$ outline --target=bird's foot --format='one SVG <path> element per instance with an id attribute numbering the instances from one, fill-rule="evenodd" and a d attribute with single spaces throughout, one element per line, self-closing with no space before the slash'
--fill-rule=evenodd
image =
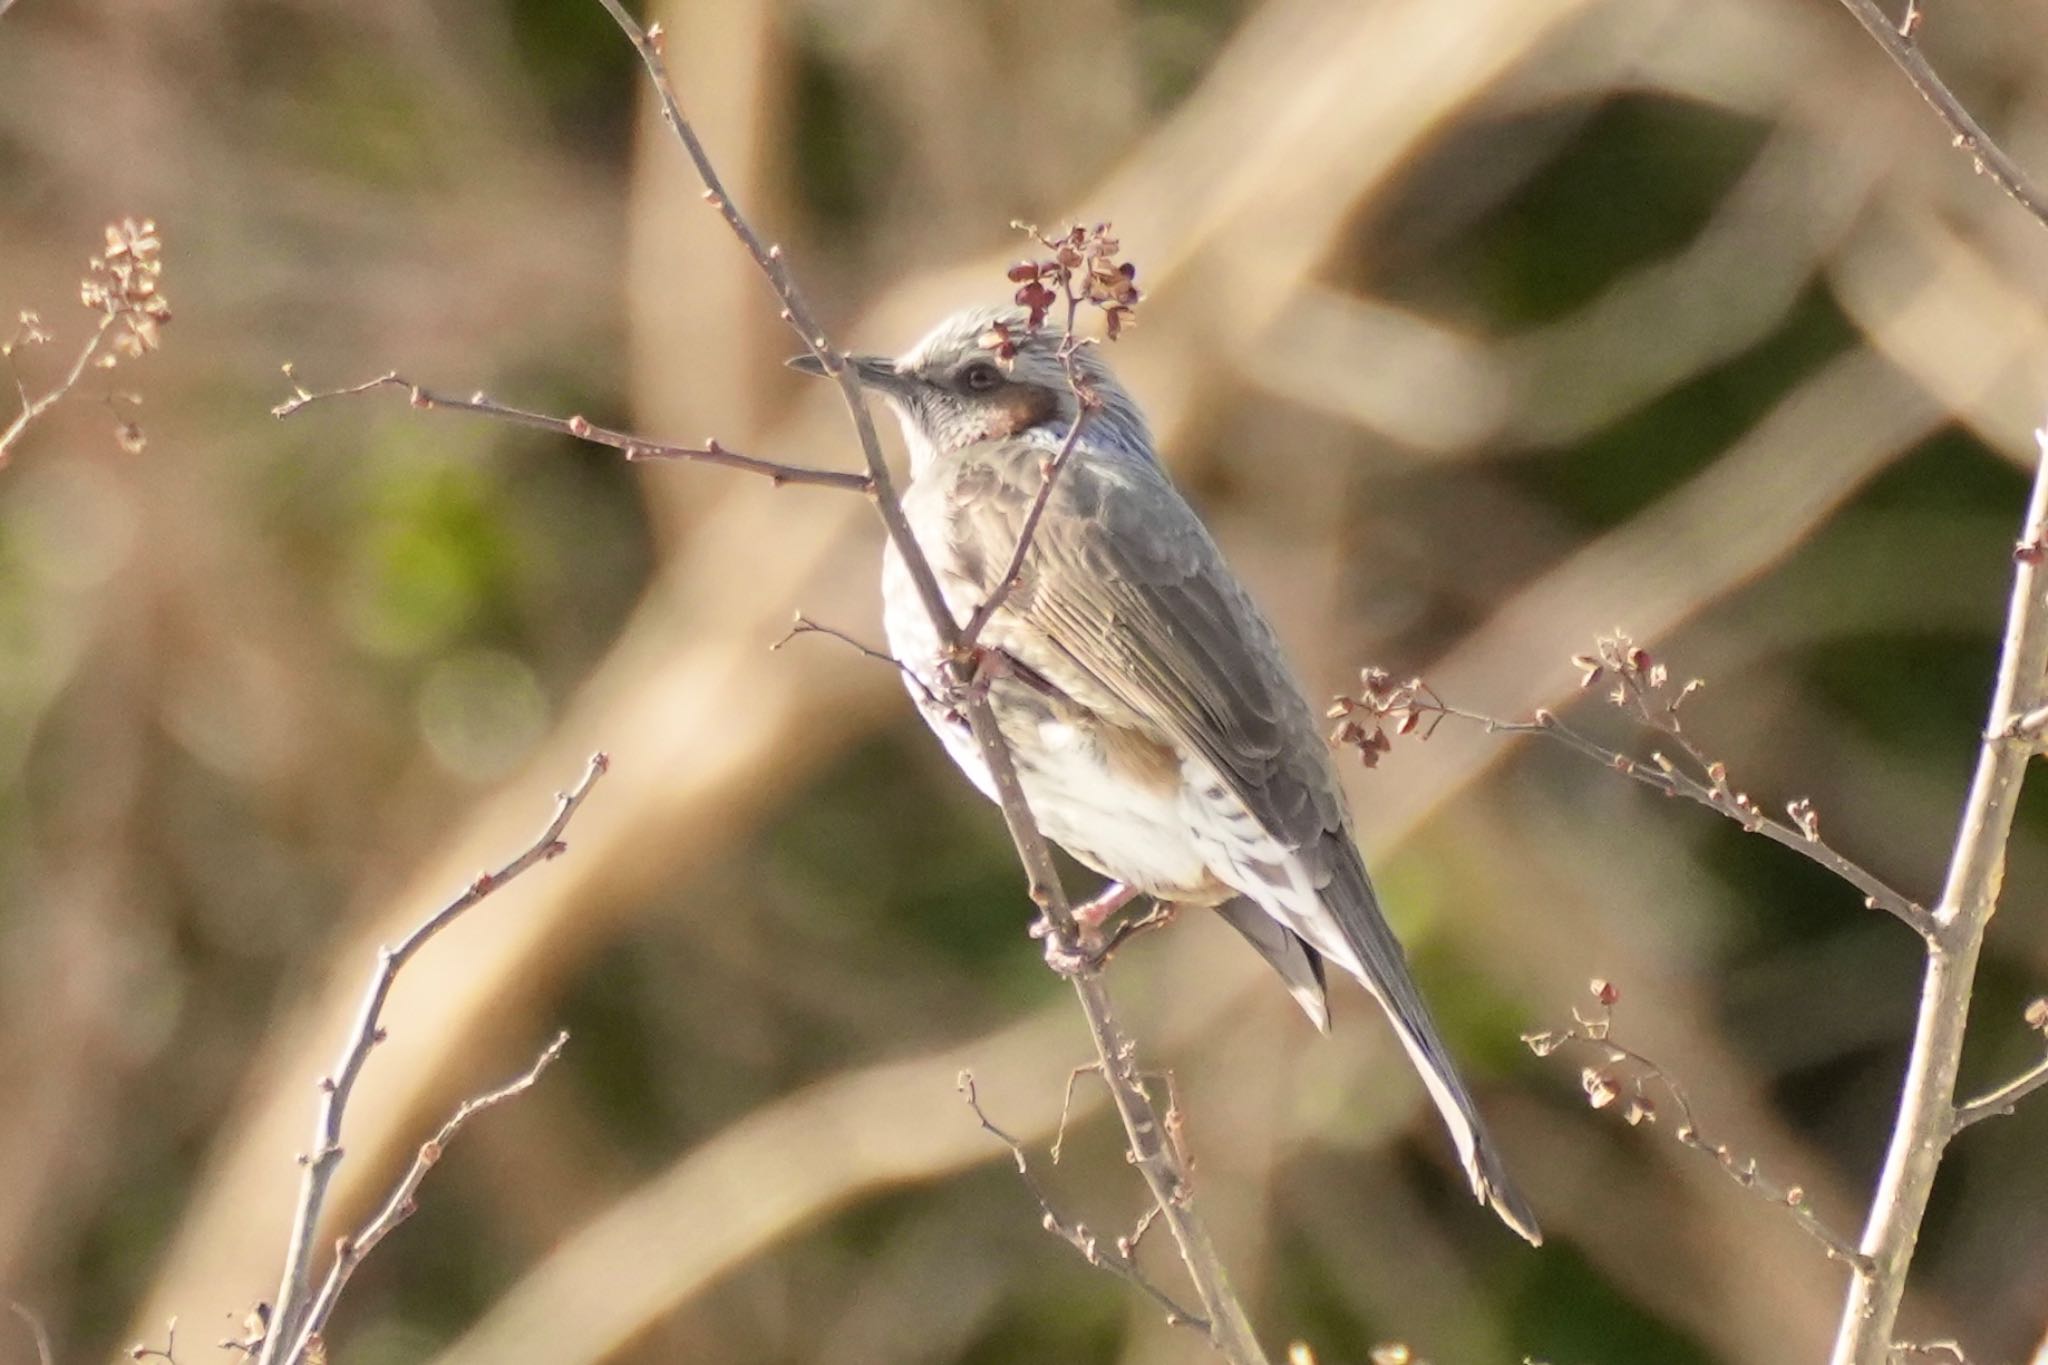
<path id="1" fill-rule="evenodd" d="M 1111 881 L 1097 896 L 1073 906 L 1072 911 L 1075 922 L 1085 929 L 1098 930 L 1107 919 L 1137 896 L 1139 891 L 1120 882 Z"/>
<path id="2" fill-rule="evenodd" d="M 1098 972 L 1106 966 L 1114 953 L 1138 934 L 1171 922 L 1179 912 L 1176 904 L 1157 901 L 1146 913 L 1126 919 L 1104 936 L 1100 920 L 1114 909 L 1095 911 L 1093 919 L 1084 919 L 1082 912 L 1096 906 L 1102 896 L 1075 909 L 1076 933 L 1065 933 L 1042 916 L 1031 928 L 1032 937 L 1041 939 L 1046 963 L 1057 974 L 1068 977 Z M 1116 905 L 1124 904 L 1136 894 L 1117 885 L 1112 888 L 1121 896 Z"/>

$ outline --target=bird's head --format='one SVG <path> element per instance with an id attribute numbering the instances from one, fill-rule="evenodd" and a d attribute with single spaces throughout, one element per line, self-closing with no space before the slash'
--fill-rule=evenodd
<path id="1" fill-rule="evenodd" d="M 1049 321 L 1031 331 L 1023 308 L 969 308 L 948 318 L 900 357 L 850 356 L 848 361 L 862 383 L 887 398 L 900 419 L 911 452 L 914 475 L 932 461 L 979 442 L 1025 436 L 1058 447 L 1072 425 L 1079 406 L 1059 353 L 1065 333 Z M 1100 346 L 1083 346 L 1073 355 L 1077 371 L 1100 405 L 1090 414 L 1083 438 L 1091 449 L 1104 453 L 1122 452 L 1151 458 L 1151 440 L 1137 406 L 1099 357 Z M 792 358 L 790 365 L 809 374 L 824 373 L 815 355 Z"/>

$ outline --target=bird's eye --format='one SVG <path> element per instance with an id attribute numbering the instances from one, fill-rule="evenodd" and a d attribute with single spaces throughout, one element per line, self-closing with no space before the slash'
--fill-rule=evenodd
<path id="1" fill-rule="evenodd" d="M 969 392 L 984 393 L 996 388 L 1002 381 L 1002 375 L 994 364 L 984 361 L 976 361 L 964 367 L 959 376 L 961 385 Z"/>

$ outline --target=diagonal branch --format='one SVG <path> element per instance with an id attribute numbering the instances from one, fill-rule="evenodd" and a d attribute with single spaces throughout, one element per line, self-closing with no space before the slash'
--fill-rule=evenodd
<path id="1" fill-rule="evenodd" d="M 1604 1065 L 1583 1069 L 1582 1084 L 1590 1104 L 1599 1110 L 1622 1098 L 1621 1087 L 1625 1081 L 1629 1092 L 1620 1112 L 1631 1126 L 1658 1122 L 1657 1106 L 1647 1092 L 1647 1082 L 1659 1084 L 1677 1113 L 1672 1135 L 1679 1144 L 1709 1157 L 1734 1182 L 1766 1202 L 1788 1210 L 1796 1224 L 1821 1246 L 1828 1256 L 1861 1270 L 1870 1264 L 1850 1239 L 1814 1212 L 1800 1186 L 1781 1184 L 1764 1174 L 1754 1157 L 1737 1157 L 1726 1143 L 1711 1140 L 1702 1133 L 1689 1097 L 1674 1077 L 1649 1056 L 1616 1042 L 1612 1035 L 1612 1006 L 1620 995 L 1611 982 L 1595 979 L 1591 985 L 1597 1008 L 1590 1016 L 1574 1008 L 1572 1027 L 1523 1035 L 1523 1041 L 1538 1057 L 1547 1057 L 1570 1043 L 1592 1049 L 1604 1057 Z"/>
<path id="2" fill-rule="evenodd" d="M 1987 1118 L 2012 1114 L 2017 1103 L 2048 1084 L 2048 1057 L 2044 1057 L 2018 1076 L 1986 1093 L 1957 1106 L 1954 1127 L 1957 1132 Z"/>
<path id="3" fill-rule="evenodd" d="M 727 192 L 699 138 L 684 115 L 666 69 L 659 33 L 642 29 L 618 0 L 599 0 L 639 53 L 657 94 L 665 120 L 689 156 L 712 204 L 761 270 L 780 302 L 783 315 L 824 369 L 837 380 L 873 484 L 872 495 L 894 548 L 903 560 L 947 655 L 943 666 L 992 781 L 1006 825 L 1027 876 L 1031 897 L 1057 938 L 1073 944 L 1079 937 L 1048 843 L 1035 824 L 1013 762 L 984 692 L 972 686 L 972 652 L 908 523 L 883 456 L 861 385 L 844 355 L 832 345 L 804 303 L 779 246 L 764 245 Z M 1163 1124 L 1136 1074 L 1133 1045 L 1123 1033 L 1100 972 L 1083 967 L 1068 976 L 1086 1017 L 1111 1095 L 1130 1142 L 1130 1152 L 1178 1246 L 1211 1325 L 1209 1339 L 1217 1351 L 1237 1365 L 1263 1365 L 1266 1360 L 1196 1209 L 1186 1174 L 1166 1138 Z"/>
<path id="4" fill-rule="evenodd" d="M 1938 926 L 1932 913 L 1826 842 L 1811 803 L 1801 798 L 1787 805 L 1793 824 L 1766 815 L 1753 799 L 1732 785 L 1725 765 L 1707 756 L 1682 729 L 1677 715 L 1680 704 L 1701 684 L 1689 682 L 1668 700 L 1662 665 L 1652 662 L 1623 635 L 1600 640 L 1601 657 L 1578 656 L 1589 684 L 1611 670 L 1619 679 L 1609 699 L 1645 726 L 1669 738 L 1698 771 L 1694 774 L 1659 750 L 1646 762 L 1607 746 L 1572 727 L 1547 708 L 1537 710 L 1530 721 L 1512 721 L 1448 704 L 1419 678 L 1395 687 L 1381 669 L 1365 669 L 1359 696 L 1339 696 L 1329 715 L 1342 720 L 1333 741 L 1355 747 L 1371 762 L 1389 746 L 1388 728 L 1401 735 L 1414 731 L 1421 716 L 1467 721 L 1499 735 L 1543 735 L 1609 769 L 1663 794 L 1693 801 L 1829 870 L 1864 894 L 1867 906 L 1884 910 L 1931 942 Z"/>
<path id="5" fill-rule="evenodd" d="M 1904 20 L 1896 26 L 1873 0 L 1842 0 L 1843 4 L 1901 70 L 1919 94 L 1951 130 L 1953 145 L 1970 153 L 1977 171 L 1986 176 L 2038 221 L 2048 227 L 2048 199 L 1969 112 L 1922 55 L 1916 40 L 1921 16 L 1918 0 L 1909 0 Z"/>

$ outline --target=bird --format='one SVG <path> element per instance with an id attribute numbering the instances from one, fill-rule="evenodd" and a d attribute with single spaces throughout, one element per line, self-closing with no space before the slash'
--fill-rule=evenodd
<path id="1" fill-rule="evenodd" d="M 974 645 L 994 667 L 976 668 L 1040 832 L 1111 883 L 1075 913 L 1090 928 L 1138 894 L 1169 908 L 1214 908 L 1272 966 L 1317 1029 L 1329 1031 L 1326 961 L 1353 975 L 1379 1003 L 1444 1121 L 1476 1198 L 1533 1245 L 1542 1242 L 1536 1215 L 1513 1182 L 1432 1018 L 1368 877 L 1330 750 L 1273 630 L 1161 463 L 1141 409 L 1092 344 L 1067 345 L 1059 323 L 1004 306 L 970 308 L 946 318 L 901 356 L 847 355 L 860 386 L 884 398 L 900 421 L 910 461 L 900 507 L 957 623 L 964 627 L 1002 584 L 1043 482 L 1061 461 L 1019 568 Z M 884 629 L 914 702 L 953 760 L 986 797 L 997 799 L 993 780 L 945 680 L 943 642 L 894 542 L 885 550 L 882 579 Z M 826 367 L 810 353 L 788 363 L 816 376 Z"/>

